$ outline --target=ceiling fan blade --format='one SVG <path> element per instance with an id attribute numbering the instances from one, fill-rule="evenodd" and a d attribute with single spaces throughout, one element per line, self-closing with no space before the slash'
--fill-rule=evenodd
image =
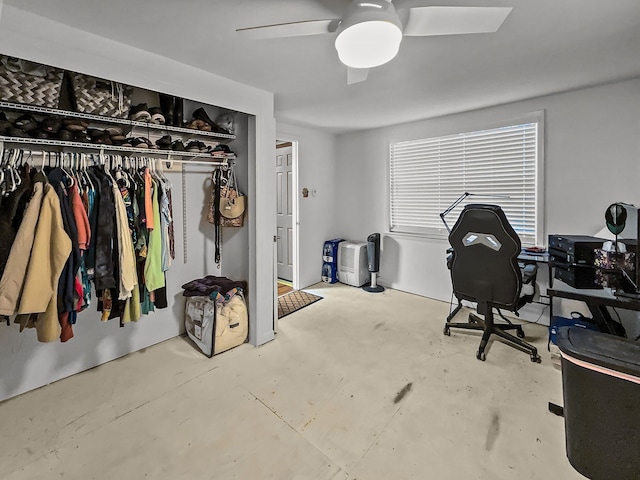
<path id="1" fill-rule="evenodd" d="M 348 67 L 347 74 L 347 84 L 349 85 L 357 83 L 364 82 L 367 78 L 370 69 L 366 68 L 361 69 L 357 68 Z"/>
<path id="2" fill-rule="evenodd" d="M 404 36 L 427 36 L 484 33 L 492 33 L 497 31 L 511 11 L 512 7 L 415 7 L 409 8 L 409 14 L 407 23 L 403 31 Z"/>
<path id="3" fill-rule="evenodd" d="M 242 28 L 235 30 L 240 34 L 248 38 L 257 39 L 265 39 L 314 35 L 330 33 L 336 30 L 339 20 L 333 19 L 327 19 L 323 20 L 313 20 L 252 27 Z"/>

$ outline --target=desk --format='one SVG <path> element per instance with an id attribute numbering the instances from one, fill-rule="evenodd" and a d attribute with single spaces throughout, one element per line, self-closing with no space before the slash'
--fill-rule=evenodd
<path id="1" fill-rule="evenodd" d="M 556 278 L 553 288 L 549 288 L 547 291 L 550 303 L 550 318 L 553 317 L 553 298 L 555 297 L 576 300 L 584 302 L 590 310 L 593 320 L 603 332 L 618 335 L 624 335 L 624 330 L 620 324 L 611 317 L 607 307 L 612 307 L 635 311 L 640 311 L 640 299 L 626 297 L 616 296 L 608 289 L 577 289 L 572 287 L 557 279 Z"/>
<path id="2" fill-rule="evenodd" d="M 545 263 L 550 263 L 550 256 L 548 252 L 534 253 L 528 252 L 524 249 L 522 249 L 518 257 L 518 261 L 528 262 Z"/>

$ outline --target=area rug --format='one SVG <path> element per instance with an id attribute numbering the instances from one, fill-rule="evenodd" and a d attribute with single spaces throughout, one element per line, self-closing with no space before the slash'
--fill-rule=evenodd
<path id="1" fill-rule="evenodd" d="M 295 290 L 279 297 L 278 298 L 278 318 L 282 318 L 292 313 L 316 302 L 322 299 L 323 297 L 303 291 Z"/>

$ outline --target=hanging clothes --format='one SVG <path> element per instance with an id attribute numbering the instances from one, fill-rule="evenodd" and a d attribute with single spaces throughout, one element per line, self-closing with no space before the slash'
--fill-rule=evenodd
<path id="1" fill-rule="evenodd" d="M 73 331 L 69 319 L 69 313 L 74 311 L 76 300 L 76 276 L 80 263 L 80 251 L 78 243 L 78 231 L 73 213 L 73 209 L 69 189 L 73 181 L 62 168 L 56 167 L 51 170 L 48 175 L 49 180 L 59 198 L 64 228 L 72 242 L 72 249 L 71 254 L 67 260 L 60 277 L 58 288 L 59 302 L 58 308 L 60 324 L 62 328 L 61 339 L 64 342 L 73 337 Z"/>
<path id="2" fill-rule="evenodd" d="M 164 272 L 168 271 L 171 265 L 171 261 L 169 239 L 169 226 L 171 222 L 171 213 L 169 208 L 168 187 L 164 182 L 160 182 L 159 185 L 160 189 L 159 196 L 160 216 L 162 264 L 162 271 Z"/>
<path id="3" fill-rule="evenodd" d="M 87 309 L 91 303 L 91 285 L 90 281 L 93 277 L 93 266 L 95 263 L 95 219 L 92 218 L 95 207 L 95 202 L 96 194 L 95 187 L 88 172 L 84 170 L 81 178 L 85 179 L 80 194 L 83 208 L 87 219 L 87 227 L 90 233 L 86 248 L 82 253 L 81 262 L 78 275 L 82 288 L 82 297 L 77 310 L 80 311 Z M 91 262 L 92 268 L 88 267 Z"/>
<path id="4" fill-rule="evenodd" d="M 65 229 L 59 199 L 52 185 L 46 184 L 44 188 L 44 192 L 32 248 L 17 313 L 28 316 L 17 319 L 22 326 L 36 326 L 38 339 L 42 342 L 49 342 L 58 339 L 61 331 L 58 315 L 58 294 L 59 280 L 72 252 L 72 241 Z M 27 318 L 32 314 L 40 314 L 33 318 Z"/>
<path id="5" fill-rule="evenodd" d="M 85 305 L 86 296 L 90 296 L 90 286 L 83 282 L 83 277 L 86 277 L 86 268 L 84 265 L 84 255 L 90 242 L 91 236 L 91 231 L 88 217 L 86 209 L 80 194 L 80 189 L 78 177 L 76 177 L 74 182 L 69 191 L 72 209 L 77 229 L 78 243 L 81 255 L 80 261 L 74 281 L 74 296 L 75 302 L 73 310 L 75 312 L 81 311 Z M 76 315 L 70 317 L 70 324 L 75 324 Z M 85 295 L 85 289 L 89 290 Z"/>
<path id="6" fill-rule="evenodd" d="M 93 280 L 95 272 L 96 254 L 96 248 L 98 232 L 98 225 L 101 183 L 99 178 L 95 175 L 93 167 L 87 168 L 87 174 L 92 184 L 92 188 L 86 190 L 88 209 L 88 214 L 92 236 L 87 250 L 84 256 L 85 264 L 89 279 Z"/>
<path id="7" fill-rule="evenodd" d="M 173 217 L 173 213 L 172 194 L 171 195 L 172 189 L 170 185 L 167 191 L 168 204 L 169 218 L 169 227 L 168 231 L 169 243 L 170 258 L 175 260 L 175 238 Z"/>
<path id="8" fill-rule="evenodd" d="M 119 251 L 119 263 L 120 267 L 119 288 L 118 300 L 126 300 L 132 296 L 132 292 L 137 286 L 137 275 L 135 265 L 135 255 L 127 211 L 121 190 L 115 181 L 113 183 L 113 193 L 115 201 L 116 211 L 116 226 L 118 234 L 117 236 Z M 125 194 L 128 198 L 128 189 Z"/>
<path id="9" fill-rule="evenodd" d="M 22 293 L 30 257 L 33 249 L 35 233 L 42 204 L 45 177 L 41 175 L 34 184 L 33 193 L 26 209 L 21 223 L 16 235 L 7 260 L 5 269 L 0 280 L 0 315 L 10 316 L 16 312 L 19 300 Z"/>
<path id="10" fill-rule="evenodd" d="M 0 276 L 4 272 L 11 248 L 23 217 L 25 209 L 32 192 L 28 164 L 20 170 L 21 184 L 12 192 L 3 197 L 0 206 Z"/>
<path id="11" fill-rule="evenodd" d="M 9 317 L 16 314 L 14 322 L 20 325 L 20 330 L 35 328 L 40 342 L 66 341 L 73 337 L 78 312 L 87 308 L 91 302 L 92 280 L 96 289 L 96 307 L 101 314 L 101 321 L 119 317 L 121 326 L 140 319 L 141 315 L 168 307 L 166 274 L 175 255 L 171 186 L 160 170 L 146 168 L 135 170 L 124 167 L 130 162 L 119 157 L 101 157 L 102 165 L 86 166 L 86 157 L 69 154 L 55 157 L 58 167 L 47 167 L 30 178 L 28 165 L 22 165 L 22 184 L 0 203 L 0 250 L 5 249 L 6 264 L 0 272 L 0 315 Z"/>
<path id="12" fill-rule="evenodd" d="M 61 312 L 69 312 L 73 310 L 74 302 L 74 281 L 80 262 L 80 251 L 78 243 L 78 233 L 68 188 L 69 179 L 66 173 L 61 168 L 57 167 L 51 170 L 48 175 L 48 179 L 51 185 L 58 196 L 61 210 L 64 228 L 72 242 L 72 252 L 64 269 L 59 284 L 59 293 L 61 302 L 60 309 Z"/>
<path id="13" fill-rule="evenodd" d="M 100 187 L 100 192 L 97 211 L 100 220 L 96 222 L 96 234 L 94 276 L 94 283 L 96 290 L 100 290 L 116 287 L 114 257 L 113 253 L 114 247 L 114 234 L 116 230 L 115 225 L 115 201 L 110 179 L 101 167 L 89 167 L 90 174 L 93 175 Z"/>
<path id="14" fill-rule="evenodd" d="M 144 182 L 145 180 L 144 193 L 145 217 L 145 224 L 146 228 L 150 231 L 154 229 L 155 225 L 155 218 L 153 214 L 154 209 L 153 202 L 153 184 L 150 172 L 148 168 L 144 168 Z"/>
<path id="15" fill-rule="evenodd" d="M 153 224 L 158 226 L 158 228 L 153 228 L 149 233 L 149 242 L 144 272 L 145 282 L 147 289 L 152 292 L 165 286 L 165 280 L 162 268 L 162 253 L 160 220 L 160 216 L 158 198 L 158 185 L 152 180 L 152 212 Z M 149 218 L 149 213 L 147 210 L 147 218 Z"/>
<path id="16" fill-rule="evenodd" d="M 69 191 L 75 223 L 76 223 L 78 242 L 79 250 L 86 251 L 90 242 L 91 234 L 91 229 L 86 209 L 80 196 L 78 184 L 76 180 L 69 190 Z"/>

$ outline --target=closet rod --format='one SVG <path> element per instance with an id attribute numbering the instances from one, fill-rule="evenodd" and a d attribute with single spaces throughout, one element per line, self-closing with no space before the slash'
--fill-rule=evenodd
<path id="1" fill-rule="evenodd" d="M 174 163 L 187 164 L 206 165 L 216 167 L 227 167 L 236 160 L 234 158 L 224 158 L 220 161 L 216 160 L 212 161 L 171 158 L 171 153 L 153 150 L 149 152 L 141 151 L 131 155 L 117 155 L 122 157 L 147 158 L 152 161 L 157 162 Z M 5 142 L 0 137 L 0 155 L 5 149 Z M 29 150 L 30 152 L 43 155 L 49 151 L 43 150 L 37 151 Z M 153 157 L 148 154 L 155 155 L 162 154 L 166 155 L 166 158 Z M 101 148 L 99 154 L 104 155 L 105 151 Z M 177 156 L 181 156 L 181 153 L 176 153 Z M 57 152 L 61 154 L 65 152 Z M 147 156 L 143 154 L 147 152 Z M 196 155 L 194 158 L 198 158 Z"/>
<path id="2" fill-rule="evenodd" d="M 216 167 L 226 167 L 230 165 L 227 161 L 221 162 L 200 161 L 194 160 L 184 160 L 172 159 L 168 158 L 166 159 L 152 159 L 155 161 L 165 163 L 176 163 L 189 164 L 206 165 Z"/>

